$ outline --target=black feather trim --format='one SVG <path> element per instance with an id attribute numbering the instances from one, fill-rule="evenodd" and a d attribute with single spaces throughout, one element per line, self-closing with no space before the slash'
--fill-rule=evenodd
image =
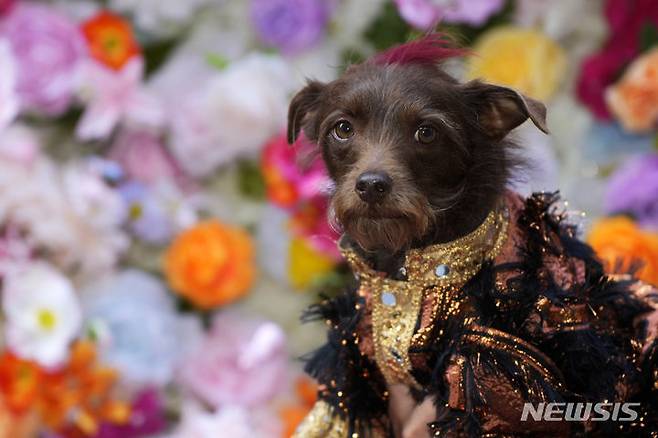
<path id="1" fill-rule="evenodd" d="M 305 371 L 317 380 L 322 387 L 318 397 L 334 407 L 336 414 L 347 420 L 349 425 L 349 436 L 357 432 L 362 436 L 368 436 L 367 431 L 374 427 L 388 431 L 389 425 L 383 423 L 387 410 L 386 387 L 382 376 L 374 363 L 359 351 L 357 330 L 363 307 L 363 302 L 355 293 L 349 292 L 330 299 L 325 299 L 322 303 L 311 306 L 302 317 L 303 322 L 318 320 L 326 322 L 329 327 L 326 344 L 304 358 L 306 362 Z"/>

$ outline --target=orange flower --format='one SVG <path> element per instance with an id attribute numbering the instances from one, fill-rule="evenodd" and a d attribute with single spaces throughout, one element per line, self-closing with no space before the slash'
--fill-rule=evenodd
<path id="1" fill-rule="evenodd" d="M 0 358 L 0 388 L 3 400 L 8 409 L 16 414 L 21 414 L 27 410 L 36 414 L 47 426 L 56 431 L 65 431 L 76 436 L 92 436 L 96 434 L 101 423 L 123 424 L 128 421 L 130 414 L 130 407 L 126 404 L 112 398 L 112 390 L 118 376 L 114 370 L 99 366 L 96 361 L 96 353 L 94 345 L 89 342 L 80 341 L 73 345 L 69 361 L 64 368 L 54 371 L 44 371 L 32 362 L 21 360 L 6 352 Z"/>
<path id="2" fill-rule="evenodd" d="M 630 219 L 620 216 L 601 220 L 595 224 L 588 237 L 588 241 L 604 264 L 608 273 L 624 273 L 636 266 L 643 266 L 635 273 L 639 279 L 653 284 L 658 285 L 658 235 L 643 231 Z"/>
<path id="3" fill-rule="evenodd" d="M 107 11 L 103 11 L 86 21 L 82 26 L 82 30 L 88 43 L 92 57 L 104 64 L 116 70 L 120 69 L 134 56 L 140 53 L 140 48 L 136 40 L 130 24 L 121 17 Z"/>
<path id="4" fill-rule="evenodd" d="M 658 47 L 637 59 L 628 69 L 621 80 L 606 91 L 606 101 L 609 108 L 619 120 L 625 129 L 632 132 L 646 132 L 653 129 L 658 121 Z"/>
<path id="5" fill-rule="evenodd" d="M 5 407 L 15 414 L 22 414 L 32 407 L 39 395 L 40 388 L 43 378 L 42 371 L 36 363 L 20 359 L 6 351 L 0 357 L 0 389 Z"/>
<path id="6" fill-rule="evenodd" d="M 251 240 L 245 231 L 225 225 L 217 221 L 209 221 L 200 223 L 178 236 L 165 254 L 165 271 L 169 284 L 174 290 L 200 308 L 209 309 L 229 303 L 243 296 L 251 285 L 255 274 L 253 248 Z"/>
<path id="7" fill-rule="evenodd" d="M 297 427 L 305 417 L 311 409 L 316 401 L 317 387 L 313 382 L 306 378 L 299 378 L 296 383 L 296 393 L 301 402 L 284 406 L 280 411 L 280 416 L 284 425 L 283 438 L 288 438 L 292 436 Z"/>

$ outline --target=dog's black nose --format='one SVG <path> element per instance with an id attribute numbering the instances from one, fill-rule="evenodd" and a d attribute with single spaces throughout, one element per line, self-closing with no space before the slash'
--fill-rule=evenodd
<path id="1" fill-rule="evenodd" d="M 392 180 L 386 173 L 382 172 L 369 171 L 361 174 L 356 181 L 355 189 L 361 199 L 366 202 L 371 203 L 380 201 L 391 191 Z"/>

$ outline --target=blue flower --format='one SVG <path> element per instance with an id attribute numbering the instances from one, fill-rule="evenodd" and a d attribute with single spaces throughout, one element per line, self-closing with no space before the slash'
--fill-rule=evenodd
<path id="1" fill-rule="evenodd" d="M 162 386 L 171 381 L 180 357 L 184 356 L 184 347 L 192 347 L 202 334 L 199 320 L 192 316 L 183 316 L 177 313 L 173 299 L 158 280 L 145 272 L 131 269 L 119 273 L 89 286 L 83 294 L 83 306 L 88 327 L 99 339 L 101 355 L 104 362 L 121 372 L 125 381 L 138 385 L 148 384 Z"/>

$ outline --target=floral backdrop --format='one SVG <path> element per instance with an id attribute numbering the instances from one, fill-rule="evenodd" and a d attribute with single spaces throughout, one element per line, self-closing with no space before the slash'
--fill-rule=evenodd
<path id="1" fill-rule="evenodd" d="M 101 0 L 0 1 L 0 437 L 115 437 L 248 438 L 289 436 L 315 399 L 315 384 L 303 376 L 301 356 L 322 342 L 323 326 L 300 326 L 300 312 L 325 294 L 336 293 L 350 278 L 334 247 L 339 230 L 328 221 L 327 196 L 332 187 L 312 145 L 301 141 L 289 148 L 283 135 L 288 101 L 307 77 L 331 81 L 350 63 L 436 28 L 453 36 L 475 54 L 447 66 L 462 79 L 479 78 L 510 86 L 548 103 L 551 137 L 522 126 L 516 133 L 531 167 L 511 184 L 520 192 L 560 189 L 583 232 L 611 271 L 633 269 L 645 280 L 658 285 L 658 3 L 654 0 Z"/>

